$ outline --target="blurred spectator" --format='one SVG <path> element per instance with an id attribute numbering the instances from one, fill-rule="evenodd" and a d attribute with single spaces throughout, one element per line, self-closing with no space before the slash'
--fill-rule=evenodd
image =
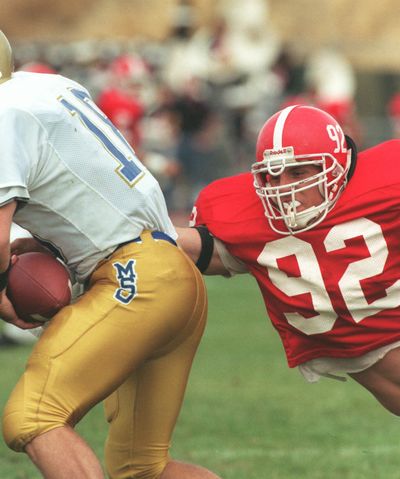
<path id="1" fill-rule="evenodd" d="M 96 101 L 99 107 L 122 133 L 135 150 L 140 150 L 141 144 L 140 121 L 145 113 L 149 98 L 148 91 L 151 87 L 151 72 L 144 60 L 137 55 L 124 55 L 115 59 L 111 64 L 109 68 L 109 84 L 98 96 Z"/>
<path id="2" fill-rule="evenodd" d="M 158 98 L 154 108 L 142 119 L 142 139 L 143 143 L 142 160 L 145 165 L 152 172 L 159 182 L 164 194 L 167 204 L 170 209 L 181 209 L 182 201 L 177 190 L 177 185 L 181 172 L 181 168 L 176 156 L 176 152 L 179 134 L 179 127 L 174 113 L 170 107 L 175 98 L 171 91 L 167 88 L 160 86 L 158 92 Z"/>
<path id="3" fill-rule="evenodd" d="M 244 3 L 238 0 L 231 0 L 227 2 L 220 2 L 216 14 L 208 24 L 200 27 L 195 26 L 195 15 L 191 17 L 190 29 L 185 28 L 185 41 L 174 38 L 163 74 L 163 79 L 177 95 L 176 107 L 181 109 L 181 114 L 194 109 L 192 122 L 203 121 L 203 117 L 208 115 L 212 105 L 212 121 L 216 121 L 219 126 L 217 130 L 222 136 L 222 143 L 228 134 L 230 146 L 235 153 L 230 159 L 231 163 L 236 164 L 236 169 L 240 169 L 244 163 L 248 164 L 249 160 L 244 145 L 247 140 L 249 122 L 247 118 L 257 108 L 272 108 L 279 103 L 274 100 L 281 94 L 282 86 L 279 76 L 271 70 L 280 53 L 280 40 L 268 20 L 268 4 L 263 0 L 249 0 Z M 187 129 L 183 133 L 184 138 L 180 145 L 179 152 L 188 152 L 188 145 L 195 146 L 194 138 L 189 138 Z M 203 94 L 199 105 L 199 98 L 194 99 L 192 94 L 187 95 L 187 91 L 195 83 Z M 195 171 L 186 167 L 194 161 L 185 153 L 185 171 Z M 262 111 L 260 117 L 264 118 L 272 111 Z M 225 163 L 221 159 L 222 169 Z"/>
<path id="4" fill-rule="evenodd" d="M 400 92 L 396 92 L 390 99 L 387 108 L 389 118 L 391 125 L 393 138 L 400 139 Z"/>
<path id="5" fill-rule="evenodd" d="M 184 182 L 187 190 L 184 207 L 190 209 L 192 204 L 200 189 L 213 180 L 227 174 L 231 173 L 235 158 L 229 148 L 226 126 L 223 121 L 219 111 L 212 105 L 207 95 L 207 90 L 201 80 L 192 78 L 184 87 L 180 93 L 170 96 L 169 101 L 164 104 L 164 108 L 168 109 L 175 124 L 177 133 L 176 142 L 176 157 L 181 167 Z"/>
<path id="6" fill-rule="evenodd" d="M 259 89 L 262 93 L 260 102 L 263 108 L 261 123 L 258 123 L 256 128 L 257 134 L 264 122 L 266 116 L 270 116 L 281 107 L 280 106 L 286 97 L 296 94 L 300 91 L 303 91 L 303 69 L 299 59 L 283 45 L 273 63 L 269 66 L 267 71 L 260 74 L 257 77 L 259 85 Z M 259 103 L 255 107 L 259 109 Z"/>
<path id="7" fill-rule="evenodd" d="M 361 124 L 358 118 L 355 101 L 356 85 L 355 73 L 346 57 L 334 48 L 321 48 L 310 54 L 304 64 L 303 73 L 302 88 L 294 93 L 286 95 L 278 109 L 297 104 L 314 106 L 325 111 L 334 117 L 342 126 L 344 132 L 354 139 L 357 145 L 362 145 L 362 133 Z"/>
<path id="8" fill-rule="evenodd" d="M 55 69 L 49 65 L 43 62 L 28 62 L 19 67 L 19 70 L 22 71 L 36 73 L 51 74 L 55 74 L 57 73 Z"/>
<path id="9" fill-rule="evenodd" d="M 308 59 L 305 66 L 305 78 L 306 90 L 311 102 L 316 106 L 326 111 L 334 117 L 341 125 L 346 134 L 353 138 L 356 143 L 361 145 L 362 141 L 362 135 L 360 123 L 357 117 L 355 102 L 356 82 L 355 74 L 349 61 L 338 49 L 325 47 L 318 50 L 311 54 Z"/>

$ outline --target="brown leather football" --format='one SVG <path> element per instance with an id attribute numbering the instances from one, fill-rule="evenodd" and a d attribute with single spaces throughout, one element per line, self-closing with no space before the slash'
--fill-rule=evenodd
<path id="1" fill-rule="evenodd" d="M 11 268 L 9 274 L 7 290 L 7 295 L 14 307 L 19 317 L 26 320 L 48 321 L 62 308 L 71 302 L 71 284 L 69 272 L 65 266 L 53 256 L 44 253 L 34 252 L 30 252 L 19 255 L 17 261 Z"/>

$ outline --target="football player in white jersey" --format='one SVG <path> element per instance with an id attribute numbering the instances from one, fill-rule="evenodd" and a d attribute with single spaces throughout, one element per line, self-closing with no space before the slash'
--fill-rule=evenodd
<path id="1" fill-rule="evenodd" d="M 9 398 L 3 414 L 3 435 L 8 446 L 16 451 L 25 451 L 46 479 L 95 479 L 104 477 L 102 466 L 88 445 L 74 432 L 74 426 L 94 405 L 104 400 L 109 429 L 105 453 L 107 473 L 113 479 L 145 477 L 149 479 L 216 479 L 216 475 L 206 469 L 172 460 L 169 455 L 171 436 L 181 405 L 192 361 L 205 326 L 207 302 L 202 276 L 194 265 L 175 243 L 176 233 L 168 216 L 163 196 L 157 182 L 141 163 L 120 133 L 93 103 L 87 90 L 77 83 L 61 76 L 21 72 L 13 73 L 11 49 L 5 35 L 0 35 L 0 317 L 24 329 L 35 327 L 37 323 L 26 323 L 17 316 L 5 293 L 10 259 L 10 228 L 13 221 L 42 241 L 67 264 L 77 281 L 85 285 L 85 292 L 77 301 L 61 310 L 52 320 L 36 344 L 28 361 L 26 370 Z"/>

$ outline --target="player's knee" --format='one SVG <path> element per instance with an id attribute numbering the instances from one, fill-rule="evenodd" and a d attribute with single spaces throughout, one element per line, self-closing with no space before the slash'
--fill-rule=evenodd
<path id="1" fill-rule="evenodd" d="M 108 472 L 110 479 L 158 479 L 160 478 L 164 468 L 159 469 L 159 468 L 146 468 L 145 469 L 141 468 L 132 470 L 128 468 L 126 473 L 120 474 L 115 475 L 110 472 Z"/>
<path id="2" fill-rule="evenodd" d="M 16 451 L 23 451 L 25 446 L 33 437 L 33 431 L 29 433 L 29 427 L 26 425 L 22 414 L 17 411 L 8 411 L 6 409 L 3 416 L 3 424 L 2 422 L 4 440 L 8 447 Z"/>
<path id="3" fill-rule="evenodd" d="M 106 456 L 107 470 L 110 479 L 159 479 L 168 461 L 167 457 L 160 458 L 159 460 L 155 457 L 136 455 L 135 457 L 129 460 L 125 461 L 114 460 L 111 458 Z"/>
<path id="4" fill-rule="evenodd" d="M 112 470 L 108 469 L 108 472 L 110 479 L 159 479 L 165 467 L 164 465 L 137 465 L 133 466 L 129 466 L 125 468 L 118 468 L 118 470 Z"/>
<path id="5" fill-rule="evenodd" d="M 49 414 L 45 420 L 39 418 L 33 419 L 27 410 L 23 401 L 19 402 L 9 401 L 6 406 L 3 414 L 2 427 L 4 440 L 8 447 L 18 452 L 24 451 L 26 445 L 36 437 L 49 430 L 60 426 L 65 425 L 65 419 L 53 417 Z"/>

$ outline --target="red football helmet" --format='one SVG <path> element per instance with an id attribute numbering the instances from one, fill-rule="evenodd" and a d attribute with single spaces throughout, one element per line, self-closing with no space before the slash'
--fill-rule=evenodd
<path id="1" fill-rule="evenodd" d="M 346 184 L 347 176 L 351 163 L 352 151 L 347 145 L 346 138 L 340 126 L 335 119 L 323 111 L 309 106 L 294 105 L 286 108 L 272 116 L 263 126 L 258 137 L 256 151 L 257 162 L 252 165 L 251 170 L 254 176 L 255 189 L 263 204 L 266 216 L 272 229 L 281 234 L 294 234 L 308 230 L 321 222 L 333 207 Z M 287 169 L 300 165 L 312 165 L 318 167 L 314 175 L 280 186 L 276 180 Z M 297 194 L 317 186 L 321 197 L 321 203 L 303 209 Z"/>

